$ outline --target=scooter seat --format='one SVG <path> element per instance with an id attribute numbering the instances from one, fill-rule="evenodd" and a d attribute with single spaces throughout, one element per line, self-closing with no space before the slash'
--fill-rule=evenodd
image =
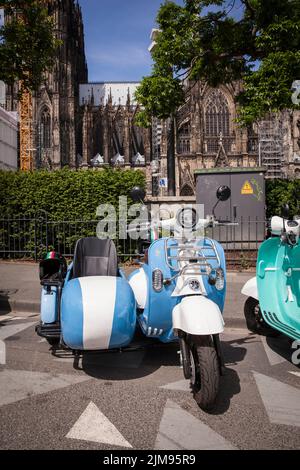
<path id="1" fill-rule="evenodd" d="M 96 237 L 89 237 L 78 240 L 75 249 L 73 265 L 73 279 L 77 278 L 93 276 L 118 276 L 118 264 L 116 248 L 112 240 L 108 239 L 100 239 Z"/>

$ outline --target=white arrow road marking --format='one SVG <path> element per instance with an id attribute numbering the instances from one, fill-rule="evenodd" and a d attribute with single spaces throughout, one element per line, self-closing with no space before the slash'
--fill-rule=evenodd
<path id="1" fill-rule="evenodd" d="M 117 429 L 99 409 L 93 402 L 90 402 L 85 410 L 69 432 L 66 437 L 68 438 L 93 442 L 106 444 L 114 446 L 132 448 L 132 446 L 122 435 Z"/>
<path id="2" fill-rule="evenodd" d="M 263 345 L 270 364 L 271 366 L 276 365 L 281 363 L 286 362 L 286 359 L 284 357 L 277 353 L 272 349 L 270 347 L 267 342 L 266 337 L 262 336 L 260 336 L 261 340 Z"/>
<path id="3" fill-rule="evenodd" d="M 189 380 L 181 380 L 179 381 L 174 382 L 158 387 L 162 389 L 173 390 L 184 391 L 191 392 Z"/>
<path id="4" fill-rule="evenodd" d="M 274 423 L 300 427 L 300 389 L 298 389 L 267 376 L 256 372 L 253 372 L 255 380 L 267 413 L 269 418 L 270 422 Z"/>
<path id="5" fill-rule="evenodd" d="M 75 384 L 90 380 L 90 377 L 72 375 L 43 373 L 30 371 L 18 370 L 4 370 L 0 372 L 0 406 L 16 402 L 33 396 L 42 394 L 69 386 Z"/>
<path id="6" fill-rule="evenodd" d="M 4 340 L 11 336 L 12 336 L 36 324 L 36 322 L 26 322 L 28 323 L 23 323 L 15 325 L 16 324 L 8 324 L 10 325 L 0 327 L 0 364 L 5 365 L 6 363 L 6 346 Z"/>
<path id="7" fill-rule="evenodd" d="M 294 375 L 298 377 L 300 377 L 300 372 L 293 371 L 289 371 L 289 373 Z"/>
<path id="8" fill-rule="evenodd" d="M 220 435 L 189 413 L 185 411 L 178 405 L 171 400 L 167 400 L 155 444 L 155 450 L 233 450 L 237 449 L 231 443 L 227 441 Z"/>

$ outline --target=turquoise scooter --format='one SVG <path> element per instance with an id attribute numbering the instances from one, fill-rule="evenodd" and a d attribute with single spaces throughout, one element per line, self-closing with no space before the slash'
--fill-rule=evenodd
<path id="1" fill-rule="evenodd" d="M 294 217 L 292 221 L 289 217 L 289 205 L 284 205 L 281 217 L 276 216 L 271 219 L 271 237 L 262 244 L 259 249 L 256 272 L 256 277 L 249 280 L 242 289 L 242 293 L 248 297 L 245 306 L 245 315 L 248 327 L 251 331 L 268 336 L 275 336 L 281 333 L 295 340 L 300 340 L 300 244 L 299 240 L 300 234 L 300 218 Z"/>

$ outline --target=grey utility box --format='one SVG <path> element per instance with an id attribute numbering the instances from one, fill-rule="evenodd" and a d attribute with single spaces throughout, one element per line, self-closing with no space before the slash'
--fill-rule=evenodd
<path id="1" fill-rule="evenodd" d="M 205 215 L 211 214 L 216 201 L 216 191 L 219 186 L 226 185 L 230 187 L 231 191 L 231 198 L 226 202 L 220 202 L 215 211 L 217 220 L 225 220 L 233 222 L 239 225 L 232 227 L 224 227 L 214 231 L 211 235 L 220 241 L 227 244 L 227 248 L 239 248 L 250 249 L 257 248 L 258 244 L 265 239 L 265 180 L 264 175 L 265 169 L 261 168 L 217 168 L 213 169 L 203 169 L 195 171 L 197 187 L 196 192 L 197 204 L 204 204 L 204 211 Z"/>

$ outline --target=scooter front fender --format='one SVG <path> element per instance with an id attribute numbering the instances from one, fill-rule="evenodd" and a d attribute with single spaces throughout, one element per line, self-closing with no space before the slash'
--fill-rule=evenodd
<path id="1" fill-rule="evenodd" d="M 173 329 L 180 330 L 192 335 L 214 335 L 222 333 L 224 330 L 224 320 L 218 305 L 209 299 L 203 296 L 190 296 L 184 298 L 173 310 Z"/>
<path id="2" fill-rule="evenodd" d="M 252 278 L 246 282 L 241 291 L 242 294 L 248 297 L 251 297 L 257 300 L 258 300 L 258 294 L 257 281 L 256 277 L 254 277 Z"/>

